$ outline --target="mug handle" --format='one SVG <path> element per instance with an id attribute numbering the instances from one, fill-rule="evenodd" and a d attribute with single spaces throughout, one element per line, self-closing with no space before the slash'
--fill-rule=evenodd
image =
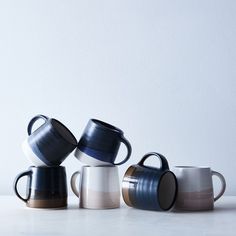
<path id="1" fill-rule="evenodd" d="M 139 165 L 144 166 L 144 163 L 147 158 L 151 156 L 157 156 L 160 160 L 161 164 L 160 168 L 161 170 L 165 170 L 169 169 L 169 166 L 166 158 L 161 154 L 155 152 L 151 152 L 146 154 L 145 154 L 138 164 Z"/>
<path id="2" fill-rule="evenodd" d="M 32 128 L 34 124 L 38 119 L 42 119 L 46 122 L 49 118 L 46 116 L 39 114 L 41 115 L 37 115 L 31 119 L 28 125 L 27 129 L 28 135 L 31 135 L 32 131 Z"/>
<path id="3" fill-rule="evenodd" d="M 131 145 L 127 139 L 123 136 L 121 136 L 121 140 L 120 141 L 126 146 L 127 150 L 127 154 L 124 160 L 118 163 L 112 163 L 115 165 L 119 165 L 123 164 L 128 161 L 128 160 L 130 157 L 132 152 L 132 148 Z"/>
<path id="4" fill-rule="evenodd" d="M 218 195 L 214 197 L 214 201 L 216 201 L 224 194 L 226 187 L 226 182 L 224 176 L 218 172 L 214 171 L 212 171 L 212 176 L 214 175 L 216 176 L 220 179 L 222 186 L 221 190 L 218 194 Z"/>
<path id="5" fill-rule="evenodd" d="M 28 194 L 27 198 L 23 198 L 19 193 L 17 187 L 17 186 L 19 179 L 23 177 L 24 176 L 30 176 L 31 179 L 31 177 L 32 171 L 27 171 L 23 172 L 17 175 L 14 181 L 13 188 L 14 186 L 14 191 L 17 197 L 22 200 L 22 201 L 27 202 L 30 197 L 30 191 Z"/>
<path id="6" fill-rule="evenodd" d="M 72 175 L 70 183 L 71 184 L 71 188 L 74 194 L 79 198 L 80 197 L 79 190 L 78 192 L 76 185 L 76 181 L 79 174 L 80 176 L 80 171 L 77 171 Z"/>

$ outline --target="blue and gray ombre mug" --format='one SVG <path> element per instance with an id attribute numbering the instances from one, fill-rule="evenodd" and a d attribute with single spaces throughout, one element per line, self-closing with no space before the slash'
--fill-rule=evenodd
<path id="1" fill-rule="evenodd" d="M 177 180 L 175 176 L 169 169 L 168 162 L 164 156 L 155 152 L 151 152 L 146 154 L 141 160 L 138 164 L 130 166 L 127 170 L 124 176 L 122 184 L 122 192 L 123 198 L 126 204 L 131 207 L 147 210 L 151 210 L 164 211 L 169 210 L 173 205 L 175 201 L 177 192 Z M 160 168 L 157 168 L 144 165 L 145 160 L 151 156 L 155 156 L 159 158 L 161 163 Z"/>

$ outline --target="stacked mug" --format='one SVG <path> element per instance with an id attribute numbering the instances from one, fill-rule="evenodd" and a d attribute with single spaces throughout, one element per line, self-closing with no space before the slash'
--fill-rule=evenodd
<path id="1" fill-rule="evenodd" d="M 99 209 L 118 208 L 120 205 L 120 186 L 119 181 L 118 166 L 125 163 L 131 156 L 132 149 L 130 143 L 124 136 L 124 132 L 120 129 L 112 125 L 96 119 L 90 119 L 78 143 L 76 139 L 69 129 L 58 120 L 42 115 L 37 115 L 31 119 L 27 127 L 28 136 L 22 146 L 24 153 L 33 165 L 27 170 L 17 175 L 14 182 L 14 189 L 15 193 L 28 207 L 37 208 L 58 208 L 67 206 L 67 184 L 65 167 L 60 166 L 67 156 L 75 149 L 75 157 L 83 164 L 81 170 L 75 172 L 71 178 L 71 187 L 73 192 L 79 199 L 80 208 Z M 170 171 L 167 159 L 161 154 L 155 152 L 151 152 L 144 155 L 142 159 L 135 165 L 131 165 L 127 170 L 124 175 L 122 183 L 122 195 L 125 202 L 128 206 L 140 209 L 148 210 L 165 211 L 172 209 L 179 211 L 188 211 L 211 210 L 214 208 L 214 202 L 220 198 L 225 192 L 226 184 L 225 180 L 222 174 L 213 170 L 209 167 L 179 166 L 174 167 L 173 171 Z M 27 175 L 26 197 L 22 197 L 18 191 L 17 187 L 19 179 Z M 121 143 L 125 145 L 127 149 L 127 153 L 124 159 L 120 162 L 115 162 Z M 217 176 L 221 182 L 221 190 L 215 197 L 214 194 L 212 176 Z M 151 155 L 160 160 L 160 167 L 149 166 L 144 163 Z M 40 127 L 33 131 L 33 127 L 36 121 L 41 120 L 45 121 Z M 77 182 L 78 175 L 81 179 Z"/>
<path id="2" fill-rule="evenodd" d="M 112 125 L 96 119 L 90 119 L 79 141 L 75 152 L 75 156 L 83 165 L 80 171 L 76 171 L 71 178 L 71 187 L 76 196 L 79 198 L 79 204 L 81 208 L 98 209 L 118 208 L 120 205 L 120 186 L 119 181 L 118 166 L 126 162 L 130 157 L 132 150 L 129 141 L 125 138 L 122 130 Z M 121 162 L 117 163 L 116 159 L 121 143 L 123 143 L 127 148 L 127 153 L 125 157 Z M 78 186 L 76 182 L 77 176 L 80 176 L 80 180 Z"/>
<path id="3" fill-rule="evenodd" d="M 57 120 L 43 115 L 34 116 L 29 123 L 27 128 L 28 136 L 22 145 L 23 152 L 33 165 L 29 167 L 29 169 L 17 175 L 14 182 L 14 189 L 15 193 L 21 200 L 25 202 L 28 207 L 37 208 L 52 208 L 67 207 L 67 197 L 68 193 L 67 189 L 66 168 L 60 165 L 65 159 L 77 146 L 77 140 L 67 127 Z M 24 176 L 27 176 L 26 197 L 22 197 L 18 191 L 17 187 L 19 179 Z M 36 121 L 42 120 L 45 122 L 33 132 L 33 127 Z"/>

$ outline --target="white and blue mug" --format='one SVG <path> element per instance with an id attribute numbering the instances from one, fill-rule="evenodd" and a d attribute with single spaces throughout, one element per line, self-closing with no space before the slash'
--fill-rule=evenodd
<path id="1" fill-rule="evenodd" d="M 53 118 L 49 118 L 43 115 L 38 115 L 34 117 L 29 122 L 27 130 L 29 135 L 22 145 L 23 152 L 34 165 L 35 166 L 59 166 L 64 160 L 76 147 L 77 141 L 73 134 L 69 130 L 68 128 L 64 126 L 61 122 Z M 34 131 L 32 131 L 33 126 L 35 122 L 40 119 L 44 120 L 44 124 L 43 124 L 38 128 Z"/>
<path id="2" fill-rule="evenodd" d="M 124 136 L 124 134 L 122 130 L 114 126 L 99 120 L 95 119 L 91 119 L 88 123 L 81 138 L 80 139 L 77 148 L 75 152 L 75 157 L 84 163 L 90 166 L 116 165 L 120 165 L 126 162 L 130 157 L 132 150 L 131 146 L 128 140 Z M 120 162 L 116 164 L 115 160 L 120 147 L 120 143 L 122 143 L 126 146 L 127 150 L 127 154 L 125 158 Z"/>

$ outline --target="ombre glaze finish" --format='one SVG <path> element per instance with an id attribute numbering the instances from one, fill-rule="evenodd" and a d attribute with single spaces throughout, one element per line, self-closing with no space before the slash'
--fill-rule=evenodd
<path id="1" fill-rule="evenodd" d="M 137 165 L 133 165 L 129 167 L 124 176 L 122 184 L 122 192 L 123 198 L 126 204 L 132 207 L 148 210 L 158 210 L 158 211 L 170 209 L 173 205 L 176 197 L 177 189 L 177 182 L 175 176 L 169 169 L 168 163 L 164 156 L 160 154 L 156 153 L 147 153 Z M 158 157 L 161 161 L 161 168 L 156 168 L 143 165 L 145 160 L 150 156 L 154 156 L 153 155 Z"/>
<path id="2" fill-rule="evenodd" d="M 118 208 L 120 205 L 120 190 L 118 170 L 118 166 L 99 166 L 95 167 L 87 166 L 83 166 L 81 170 L 74 173 L 71 178 L 71 187 L 76 196 L 78 197 L 80 202 L 79 204 L 81 208 L 99 209 Z M 80 174 L 80 180 L 77 185 L 77 178 Z"/>
<path id="3" fill-rule="evenodd" d="M 179 188 L 178 189 L 177 198 L 174 206 L 175 210 L 190 211 L 194 211 L 213 210 L 214 206 L 214 202 L 222 196 L 224 192 L 226 187 L 226 183 L 223 175 L 218 172 L 212 170 L 208 167 L 179 166 L 176 166 L 173 170 L 177 178 Z M 221 182 L 221 189 L 217 196 L 214 197 L 213 183 L 212 178 L 213 175 L 217 176 Z"/>
<path id="4" fill-rule="evenodd" d="M 58 167 L 30 167 L 28 170 L 17 175 L 14 182 L 14 189 L 15 193 L 21 200 L 25 202 L 28 207 L 37 208 L 54 208 L 63 207 L 67 206 L 67 187 L 66 174 L 65 167 L 60 166 Z M 28 176 L 26 190 L 26 198 L 23 198 L 18 192 L 17 186 L 19 179 L 24 176 Z"/>
<path id="5" fill-rule="evenodd" d="M 77 148 L 75 152 L 75 157 L 84 163 L 88 165 L 97 166 L 104 165 L 104 163 L 115 165 L 120 165 L 126 162 L 130 157 L 132 150 L 131 146 L 128 140 L 124 136 L 123 131 L 118 128 L 114 126 L 99 120 L 91 119 L 88 123 L 84 131 L 82 136 L 79 141 Z M 124 160 L 118 163 L 115 163 L 115 160 L 120 147 L 120 143 L 124 143 L 127 148 L 127 154 Z M 92 161 L 90 160 L 86 161 L 86 156 L 91 156 L 94 160 Z"/>
<path id="6" fill-rule="evenodd" d="M 59 121 L 55 119 L 42 115 L 38 115 L 33 117 L 29 123 L 27 129 L 29 137 L 23 142 L 22 147 L 24 153 L 31 161 L 35 166 L 57 166 L 61 164 L 64 160 L 76 147 L 77 141 L 73 134 L 69 130 L 66 126 L 65 126 Z M 32 131 L 33 126 L 35 122 L 40 119 L 44 120 L 44 124 L 43 124 L 38 128 L 34 131 Z"/>

